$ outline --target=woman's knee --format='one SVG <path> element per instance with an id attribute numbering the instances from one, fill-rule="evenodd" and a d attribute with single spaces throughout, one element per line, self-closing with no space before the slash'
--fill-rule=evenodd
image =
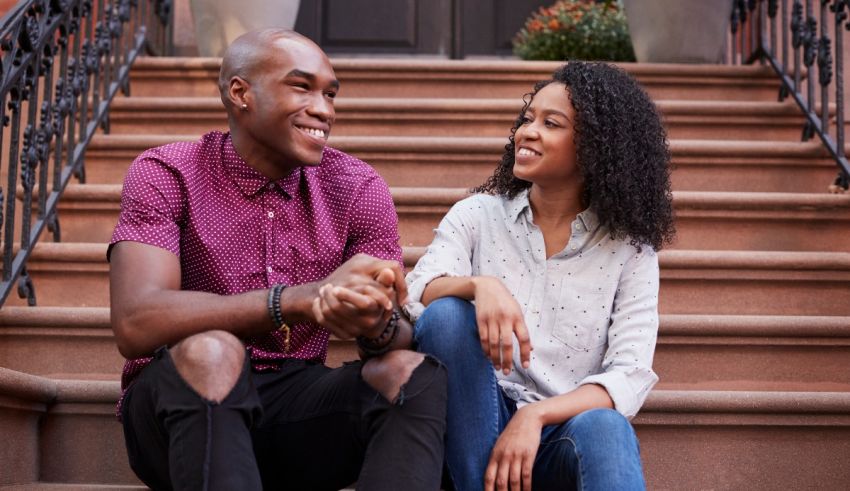
<path id="1" fill-rule="evenodd" d="M 436 300 L 429 305 L 418 320 L 415 327 L 415 338 L 423 351 L 434 354 L 439 358 L 458 351 L 465 351 L 468 344 L 480 349 L 480 344 L 477 329 L 474 305 L 469 301 L 455 297 L 445 297 Z"/>
<path id="2" fill-rule="evenodd" d="M 628 451 L 637 449 L 637 439 L 633 428 L 627 419 L 620 413 L 612 409 L 601 408 L 586 411 L 572 418 L 569 423 L 571 433 L 580 451 L 589 451 L 594 448 L 607 453 L 614 448 Z M 611 447 L 607 451 L 606 447 Z"/>

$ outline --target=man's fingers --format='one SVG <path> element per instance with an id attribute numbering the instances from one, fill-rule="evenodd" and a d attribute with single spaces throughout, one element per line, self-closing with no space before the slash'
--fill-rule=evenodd
<path id="1" fill-rule="evenodd" d="M 363 311 L 376 311 L 380 308 L 386 308 L 386 296 L 378 293 L 377 289 L 370 287 L 360 287 L 354 289 L 335 287 L 334 294 L 339 301 L 349 304 L 358 310 Z"/>
<path id="2" fill-rule="evenodd" d="M 316 322 L 328 330 L 341 339 L 350 339 L 353 335 L 336 324 L 325 315 L 326 306 L 319 296 L 312 301 L 312 311 L 316 320 Z"/>
<path id="3" fill-rule="evenodd" d="M 322 300 L 318 297 L 313 300 L 312 305 L 312 311 L 317 323 L 324 326 L 325 320 L 322 310 L 321 301 Z"/>
<path id="4" fill-rule="evenodd" d="M 400 306 L 408 303 L 408 293 L 407 286 L 401 266 L 397 262 L 389 261 L 388 269 L 392 270 L 394 277 L 394 288 L 397 294 L 397 300 Z"/>
<path id="5" fill-rule="evenodd" d="M 520 358 L 523 368 L 528 368 L 530 364 L 530 356 L 532 349 L 530 338 L 527 328 L 523 320 L 520 320 L 515 326 L 514 330 L 519 346 Z"/>

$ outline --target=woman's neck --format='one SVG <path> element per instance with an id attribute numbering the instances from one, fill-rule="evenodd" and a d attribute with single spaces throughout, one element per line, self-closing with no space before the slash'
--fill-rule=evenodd
<path id="1" fill-rule="evenodd" d="M 530 188 L 529 199 L 535 222 L 539 227 L 544 228 L 569 226 L 576 217 L 584 208 L 581 203 L 580 189 L 563 188 L 556 190 L 546 189 L 535 184 Z"/>

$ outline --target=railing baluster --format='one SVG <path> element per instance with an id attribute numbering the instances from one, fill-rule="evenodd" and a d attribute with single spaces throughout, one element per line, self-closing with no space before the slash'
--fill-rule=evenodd
<path id="1" fill-rule="evenodd" d="M 787 12 L 788 12 L 788 7 L 787 0 L 782 0 L 781 11 L 781 20 L 782 42 L 782 72 L 787 73 L 789 65 L 789 53 L 788 55 L 789 48 L 788 33 L 790 29 Z"/>
<path id="2" fill-rule="evenodd" d="M 167 53 L 168 45 L 152 38 L 150 33 L 166 32 L 159 27 L 163 20 L 149 4 L 164 4 L 159 0 L 23 0 L 0 20 L 0 46 L 3 52 L 0 82 L 0 120 L 6 128 L 0 135 L 0 149 L 8 142 L 7 155 L 0 155 L 0 168 L 6 166 L 6 187 L 0 186 L 0 204 L 4 209 L 0 219 L 2 235 L 3 270 L 0 285 L 0 306 L 13 288 L 31 305 L 35 304 L 35 286 L 27 272 L 27 260 L 45 228 L 53 232 L 53 240 L 59 241 L 61 237 L 56 208 L 60 195 L 74 175 L 85 182 L 84 152 L 98 128 L 106 125 L 109 105 L 119 90 L 129 91 L 129 66 L 147 45 L 151 52 Z"/>
<path id="3" fill-rule="evenodd" d="M 843 47 L 844 30 L 849 30 L 850 0 L 820 0 L 820 30 L 814 13 L 813 0 L 792 0 L 789 20 L 787 0 L 759 0 L 757 14 L 742 11 L 743 3 L 739 0 L 733 4 L 732 19 L 750 17 L 753 29 L 760 33 L 757 53 L 759 62 L 768 63 L 780 79 L 780 101 L 790 96 L 804 113 L 805 121 L 803 136 L 805 140 L 817 135 L 839 168 L 839 175 L 829 190 L 837 192 L 847 192 L 850 166 L 845 153 Z M 829 86 L 835 83 L 835 139 L 832 135 Z M 744 24 L 739 25 L 732 21 L 731 30 L 733 41 L 738 31 L 745 37 Z M 780 17 L 781 48 L 775 45 L 778 35 L 775 31 L 777 13 Z M 835 42 L 830 39 L 829 14 L 834 14 Z M 732 63 L 754 63 L 756 59 L 738 59 L 732 55 Z M 770 25 L 770 48 L 766 47 L 767 37 L 768 21 Z M 804 68 L 807 78 L 804 89 L 802 79 Z M 760 17 L 757 24 L 753 22 L 755 16 Z M 793 67 L 788 62 L 793 55 Z M 815 72 L 815 62 L 817 62 L 817 79 Z M 820 86 L 820 94 L 816 89 L 816 84 Z M 835 51 L 834 58 L 832 52 L 833 43 Z"/>
<path id="4" fill-rule="evenodd" d="M 792 32 L 792 45 L 794 52 L 794 82 L 792 90 L 797 91 L 801 84 L 801 49 L 803 38 L 804 21 L 803 16 L 803 7 L 799 0 L 793 0 L 791 23 L 790 27 Z"/>
<path id="5" fill-rule="evenodd" d="M 844 27 L 850 29 L 850 23 L 846 23 L 848 18 L 848 13 L 845 9 L 850 10 L 850 0 L 837 0 L 834 6 L 836 16 L 835 27 L 836 40 L 835 45 L 836 50 L 835 65 L 836 93 L 836 133 L 837 157 L 840 162 L 843 158 L 846 163 L 845 150 L 845 127 L 844 108 L 843 45 Z M 834 185 L 847 191 L 850 178 L 850 169 L 845 165 L 840 169 Z"/>

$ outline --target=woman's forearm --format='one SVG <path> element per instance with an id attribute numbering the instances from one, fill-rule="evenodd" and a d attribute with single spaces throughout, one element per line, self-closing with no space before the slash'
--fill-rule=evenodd
<path id="1" fill-rule="evenodd" d="M 453 296 L 469 300 L 475 300 L 475 284 L 479 277 L 453 277 L 446 276 L 436 278 L 427 284 L 423 292 L 421 300 L 422 304 L 427 306 L 433 301 L 439 298 Z"/>
<path id="2" fill-rule="evenodd" d="M 542 425 L 549 425 L 560 424 L 585 411 L 598 408 L 614 409 L 614 404 L 606 389 L 600 385 L 592 384 L 587 384 L 579 387 L 573 391 L 525 406 L 520 410 L 526 412 L 530 416 L 538 419 Z"/>

